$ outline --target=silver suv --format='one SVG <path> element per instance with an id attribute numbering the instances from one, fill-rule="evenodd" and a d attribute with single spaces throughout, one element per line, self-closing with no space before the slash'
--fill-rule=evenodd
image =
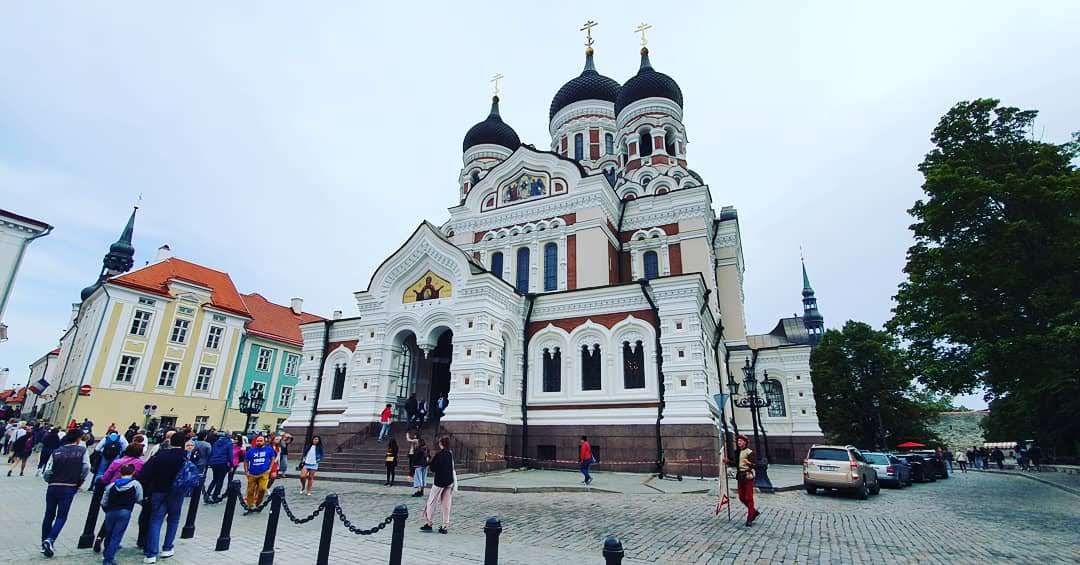
<path id="1" fill-rule="evenodd" d="M 859 499 L 864 500 L 871 494 L 877 495 L 880 491 L 877 473 L 860 452 L 854 446 L 812 445 L 803 464 L 804 486 L 808 494 L 815 494 L 818 488 L 826 489 L 847 490 L 853 492 Z"/>

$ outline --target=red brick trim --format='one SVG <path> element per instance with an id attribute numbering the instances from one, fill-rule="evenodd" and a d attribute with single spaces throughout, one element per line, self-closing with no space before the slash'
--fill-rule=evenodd
<path id="1" fill-rule="evenodd" d="M 567 236 L 567 287 L 569 290 L 573 290 L 577 288 L 576 264 L 577 255 L 576 250 L 576 234 L 571 234 Z"/>
<path id="2" fill-rule="evenodd" d="M 679 275 L 683 273 L 682 257 L 681 252 L 681 243 L 674 243 L 670 245 L 668 250 L 669 254 L 670 274 L 673 275 Z"/>
<path id="3" fill-rule="evenodd" d="M 549 221 L 558 218 L 562 219 L 568 226 L 576 223 L 576 212 L 562 215 L 545 218 L 530 223 L 534 223 L 545 220 Z M 512 224 L 514 225 L 496 227 L 491 229 L 474 233 L 474 243 L 479 243 L 487 233 L 520 225 L 523 224 Z"/>
<path id="4" fill-rule="evenodd" d="M 656 320 L 652 310 L 640 310 L 636 311 L 575 317 L 555 320 L 531 321 L 527 329 L 528 335 L 533 335 L 550 324 L 569 332 L 588 321 L 598 324 L 610 329 L 616 324 L 632 315 L 636 318 L 655 324 Z"/>
<path id="5" fill-rule="evenodd" d="M 679 235 L 679 227 L 678 223 L 671 223 L 669 224 L 654 226 L 660 228 L 666 235 L 670 236 Z M 620 235 L 620 240 L 624 243 L 630 242 L 634 233 L 638 231 L 651 229 L 651 227 L 643 227 L 630 231 L 622 232 Z"/>

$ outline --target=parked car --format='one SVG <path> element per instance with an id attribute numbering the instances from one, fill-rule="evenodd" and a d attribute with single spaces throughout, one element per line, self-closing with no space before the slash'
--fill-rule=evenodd
<path id="1" fill-rule="evenodd" d="M 911 468 L 911 478 L 913 482 L 932 482 L 936 481 L 936 474 L 931 472 L 929 463 L 921 456 L 916 454 L 904 453 L 906 454 L 895 454 L 895 457 L 907 463 Z"/>
<path id="2" fill-rule="evenodd" d="M 922 451 L 917 451 L 912 453 L 922 456 L 926 460 L 933 470 L 933 475 L 935 479 L 948 479 L 949 475 L 947 465 L 943 458 L 934 451 L 930 450 L 926 450 Z"/>
<path id="3" fill-rule="evenodd" d="M 876 495 L 881 491 L 877 473 L 857 448 L 850 446 L 812 445 L 808 451 L 807 457 L 804 461 L 804 488 L 808 494 L 815 494 L 818 488 L 852 491 L 859 499 L 864 500 L 871 494 Z"/>
<path id="4" fill-rule="evenodd" d="M 862 454 L 869 464 L 874 468 L 877 473 L 878 479 L 883 485 L 898 488 L 902 488 L 907 485 L 911 484 L 911 467 L 894 456 L 885 453 L 873 452 L 862 452 Z"/>

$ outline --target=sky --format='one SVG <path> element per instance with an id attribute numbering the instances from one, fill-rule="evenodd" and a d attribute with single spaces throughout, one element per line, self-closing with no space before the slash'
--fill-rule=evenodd
<path id="1" fill-rule="evenodd" d="M 583 21 L 593 19 L 597 69 L 622 83 L 637 71 L 639 38 L 632 30 L 643 20 L 652 25 L 648 44 L 653 67 L 673 77 L 684 91 L 689 165 L 709 183 L 715 205 L 738 208 L 746 263 L 745 290 L 749 331 L 768 332 L 780 317 L 801 311 L 800 245 L 828 328 L 855 318 L 880 327 L 889 317 L 911 238 L 907 211 L 921 195 L 917 165 L 930 148 L 929 131 L 954 103 L 983 96 L 1040 112 L 1037 132 L 1045 141 L 1064 142 L 1080 125 L 1080 3 L 1066 0 L 1024 3 L 981 0 L 948 2 L 681 2 L 664 11 L 647 2 L 612 2 L 294 3 L 7 2 L 0 5 L 0 207 L 48 222 L 57 229 L 28 249 L 5 319 L 11 338 L 0 346 L 0 367 L 11 367 L 12 382 L 25 382 L 29 364 L 55 346 L 81 289 L 94 281 L 108 245 L 118 237 L 133 204 L 140 203 L 135 232 L 136 266 L 152 260 L 159 245 L 168 244 L 177 256 L 229 272 L 241 292 L 257 291 L 280 303 L 303 296 L 306 310 L 325 315 L 337 308 L 354 315 L 353 291 L 365 289 L 374 268 L 425 219 L 442 224 L 457 197 L 462 135 L 488 113 L 493 73 L 502 72 L 501 113 L 526 143 L 548 148 L 547 111 L 552 97 L 583 65 Z M 980 397 L 962 397 L 964 405 L 982 407 Z"/>

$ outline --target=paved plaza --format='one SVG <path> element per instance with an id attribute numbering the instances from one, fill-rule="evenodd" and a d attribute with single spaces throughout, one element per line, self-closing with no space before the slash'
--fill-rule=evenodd
<path id="1" fill-rule="evenodd" d="M 604 563 L 600 553 L 604 537 L 615 534 L 624 542 L 628 564 L 685 564 L 769 562 L 824 563 L 886 562 L 913 563 L 1075 563 L 1080 561 L 1080 497 L 1023 477 L 972 472 L 932 484 L 923 484 L 901 491 L 887 490 L 865 502 L 832 495 L 810 496 L 800 491 L 758 496 L 763 515 L 753 528 L 743 528 L 737 501 L 733 520 L 713 516 L 714 496 L 700 493 L 682 494 L 542 493 L 514 494 L 464 491 L 457 493 L 450 536 L 419 533 L 421 500 L 409 497 L 408 488 L 345 483 L 323 482 L 312 497 L 297 496 L 295 480 L 287 482 L 295 513 L 308 514 L 331 489 L 340 494 L 343 509 L 356 526 L 370 527 L 399 504 L 407 504 L 410 513 L 405 538 L 405 564 L 482 564 L 484 537 L 481 530 L 487 517 L 496 514 L 503 522 L 500 564 Z M 45 562 L 37 547 L 45 486 L 39 477 L 0 477 L 2 561 L 10 563 Z M 178 540 L 175 557 L 158 561 L 166 565 L 256 564 L 268 514 L 236 517 L 230 551 L 213 552 L 224 505 L 202 507 L 195 539 Z M 336 522 L 330 563 L 386 563 L 391 529 L 366 537 L 352 535 Z M 282 517 L 277 540 L 276 563 L 301 564 L 314 562 L 321 518 L 300 527 Z M 64 565 L 100 562 L 100 556 L 75 548 L 91 495 L 80 493 L 51 562 Z M 133 548 L 136 527 L 132 524 L 118 558 L 119 563 L 141 563 L 141 554 Z M 597 473 L 597 486 L 602 488 L 605 474 Z"/>

